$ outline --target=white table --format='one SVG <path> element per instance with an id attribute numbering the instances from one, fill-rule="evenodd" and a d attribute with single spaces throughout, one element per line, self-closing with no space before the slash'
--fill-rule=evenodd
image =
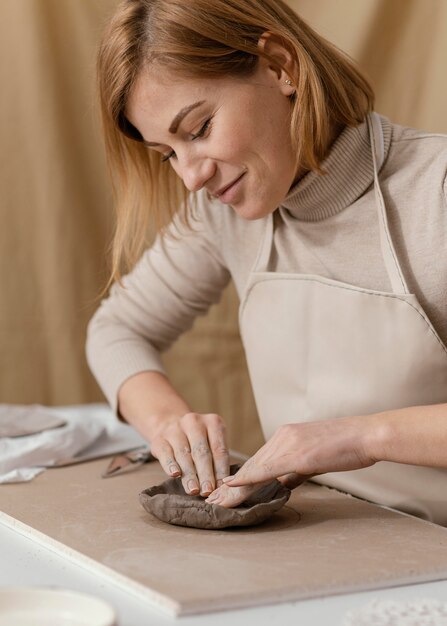
<path id="1" fill-rule="evenodd" d="M 257 608 L 223 612 L 175 619 L 167 616 L 105 579 L 87 570 L 0 523 L 0 587 L 11 586 L 52 586 L 85 592 L 106 600 L 115 608 L 118 616 L 118 626 L 158 626 L 179 623 L 183 626 L 207 626 L 211 624 L 218 626 L 271 626 L 272 621 L 299 626 L 342 626 L 346 612 L 364 606 L 374 599 L 409 602 L 419 598 L 432 598 L 447 603 L 447 581 L 405 586 L 379 591 L 364 592 Z M 0 510 L 1 508 L 1 487 L 0 489 Z"/>
<path id="2" fill-rule="evenodd" d="M 363 606 L 376 598 L 397 600 L 403 602 L 412 601 L 416 598 L 433 598 L 447 602 L 447 581 L 407 586 L 380 591 L 367 592 L 285 604 L 181 618 L 177 619 L 167 617 L 115 586 L 47 549 L 37 545 L 29 539 L 0 524 L 0 586 L 56 586 L 89 593 L 108 601 L 115 609 L 118 615 L 118 626 L 158 626 L 179 623 L 183 626 L 207 626 L 211 624 L 217 626 L 271 626 L 272 622 L 302 626 L 342 626 L 346 611 Z"/>

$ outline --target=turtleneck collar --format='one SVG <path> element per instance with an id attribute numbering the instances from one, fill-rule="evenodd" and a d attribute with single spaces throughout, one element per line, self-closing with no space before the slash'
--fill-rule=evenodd
<path id="1" fill-rule="evenodd" d="M 354 128 L 346 127 L 332 145 L 328 155 L 322 163 L 322 168 L 326 173 L 322 175 L 313 171 L 308 173 L 291 189 L 281 205 L 280 209 L 285 209 L 296 219 L 302 221 L 319 221 L 335 215 L 350 205 L 364 193 L 373 182 L 373 165 L 370 140 L 368 130 L 367 121 Z M 390 147 L 392 127 L 388 119 L 380 116 L 384 137 L 385 160 Z"/>

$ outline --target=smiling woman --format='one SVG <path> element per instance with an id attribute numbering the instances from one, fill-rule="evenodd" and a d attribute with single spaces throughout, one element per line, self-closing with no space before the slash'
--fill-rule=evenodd
<path id="1" fill-rule="evenodd" d="M 155 220 L 160 230 L 169 222 L 183 204 L 186 222 L 191 208 L 187 191 L 189 178 L 175 177 L 176 163 L 171 170 L 162 167 L 162 162 L 173 160 L 174 154 L 168 142 L 145 132 L 171 135 L 180 122 L 179 110 L 187 110 L 196 101 L 206 100 L 208 116 L 195 110 L 195 127 L 189 119 L 189 139 L 195 139 L 203 131 L 198 118 L 208 125 L 206 132 L 210 135 L 212 123 L 214 146 L 225 136 L 226 151 L 241 133 L 259 137 L 267 130 L 271 133 L 265 140 L 271 160 L 275 158 L 275 143 L 281 146 L 281 161 L 276 169 L 281 172 L 281 194 L 270 201 L 272 210 L 284 195 L 286 182 L 291 185 L 297 172 L 318 168 L 339 127 L 358 125 L 372 108 L 373 94 L 368 83 L 347 57 L 317 34 L 282 1 L 195 0 L 186 4 L 180 0 L 131 0 L 121 3 L 104 34 L 98 60 L 99 93 L 107 151 L 116 193 L 117 227 L 113 251 L 113 278 L 119 279 L 121 266 L 132 267 L 142 250 L 148 219 Z M 213 191 L 222 191 L 235 172 L 227 170 L 219 183 L 213 182 Z M 146 142 L 162 144 L 161 158 L 142 149 Z M 257 157 L 262 160 L 266 156 L 265 147 Z M 257 176 L 264 177 L 268 172 L 257 171 Z M 287 159 L 286 173 L 281 169 Z M 243 162 L 234 167 L 246 167 Z"/>
<path id="2" fill-rule="evenodd" d="M 272 477 L 294 487 L 308 477 L 362 497 L 447 524 L 447 502 L 442 496 L 447 484 L 447 302 L 444 295 L 447 276 L 446 201 L 447 137 L 397 126 L 373 111 L 372 89 L 349 59 L 317 34 L 280 0 L 127 0 L 120 5 L 105 34 L 99 56 L 99 88 L 106 143 L 118 204 L 111 292 L 90 323 L 87 348 L 90 365 L 114 409 L 146 437 L 166 473 L 180 479 L 187 494 L 207 496 L 215 504 L 234 507 Z M 214 413 L 197 413 L 174 389 L 165 374 L 160 355 L 217 300 L 232 277 L 241 301 L 239 324 L 260 420 L 267 443 L 230 479 L 225 419 Z M 142 252 L 148 222 L 157 220 L 160 234 L 152 247 Z M 123 261 L 133 268 L 125 277 L 120 274 Z"/>

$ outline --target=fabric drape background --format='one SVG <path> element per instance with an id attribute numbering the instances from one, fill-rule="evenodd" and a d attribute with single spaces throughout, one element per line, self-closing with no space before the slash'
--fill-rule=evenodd
<path id="1" fill-rule="evenodd" d="M 113 10 L 117 0 L 1 0 L 0 5 L 0 185 L 1 193 L 0 258 L 0 402 L 16 403 L 73 404 L 99 401 L 103 398 L 85 363 L 84 348 L 86 325 L 98 304 L 98 295 L 107 278 L 107 251 L 113 231 L 113 207 L 95 106 L 95 53 L 103 22 Z M 447 82 L 444 77 L 447 54 L 447 1 L 441 0 L 290 0 L 290 4 L 318 31 L 353 57 L 370 79 L 377 92 L 377 111 L 399 123 L 437 132 L 447 132 Z M 221 413 L 228 421 L 231 446 L 250 454 L 263 443 L 237 328 L 237 298 L 231 285 L 224 294 L 221 302 L 171 349 L 164 359 L 171 379 L 197 411 Z"/>

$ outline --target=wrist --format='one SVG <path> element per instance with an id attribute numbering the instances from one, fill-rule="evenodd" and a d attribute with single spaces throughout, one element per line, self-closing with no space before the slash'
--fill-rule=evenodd
<path id="1" fill-rule="evenodd" d="M 387 459 L 387 450 L 392 439 L 392 430 L 390 421 L 387 417 L 386 412 L 359 417 L 364 422 L 363 439 L 362 443 L 365 456 L 375 462 L 382 461 Z"/>
<path id="2" fill-rule="evenodd" d="M 131 377 L 124 382 L 118 392 L 118 410 L 127 422 L 135 428 L 146 438 L 153 438 L 160 429 L 168 422 L 178 419 L 190 410 L 187 403 L 176 391 L 165 376 L 159 372 L 145 371 Z"/>
<path id="3" fill-rule="evenodd" d="M 155 414 L 150 414 L 141 418 L 138 423 L 134 424 L 135 428 L 146 438 L 150 441 L 157 436 L 159 432 L 169 424 L 175 422 L 180 419 L 183 415 L 170 413 L 162 414 L 159 413 Z"/>
<path id="4" fill-rule="evenodd" d="M 141 408 L 130 415 L 130 413 L 126 420 L 128 424 L 134 428 L 139 434 L 150 442 L 169 424 L 178 421 L 186 411 L 180 411 L 173 409 L 155 409 L 144 410 L 144 408 Z"/>

